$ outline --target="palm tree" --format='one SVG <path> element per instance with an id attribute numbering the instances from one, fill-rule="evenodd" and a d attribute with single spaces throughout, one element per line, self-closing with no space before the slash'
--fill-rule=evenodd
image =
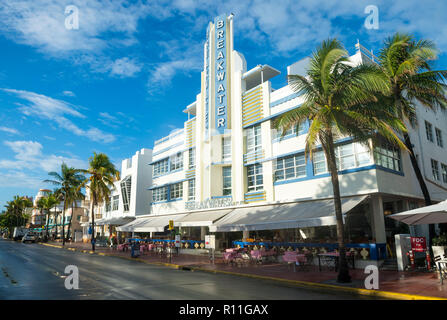
<path id="1" fill-rule="evenodd" d="M 40 216 L 42 216 L 45 204 L 45 201 L 43 197 L 39 199 L 36 204 L 36 208 L 39 210 L 40 214 Z"/>
<path id="2" fill-rule="evenodd" d="M 447 77 L 447 70 L 432 70 L 432 62 L 437 59 L 437 52 L 436 47 L 433 42 L 426 40 L 415 41 L 413 35 L 397 33 L 385 40 L 384 45 L 379 54 L 379 62 L 385 76 L 389 84 L 389 95 L 391 102 L 395 107 L 397 116 L 407 124 L 414 127 L 417 124 L 415 110 L 415 101 L 420 102 L 423 107 L 434 111 L 447 108 L 446 86 L 445 81 Z M 426 206 L 432 204 L 429 192 L 426 183 L 422 174 L 416 157 L 414 153 L 413 146 L 408 133 L 404 132 L 404 141 L 409 153 L 411 163 L 423 194 Z M 433 233 L 434 231 L 434 226 L 430 225 Z"/>
<path id="3" fill-rule="evenodd" d="M 55 196 L 55 195 L 51 194 L 51 193 L 41 199 L 43 203 L 43 207 L 46 211 L 46 238 L 48 238 L 49 229 L 48 225 L 49 221 L 50 211 L 53 207 L 56 207 L 59 202 Z M 55 222 L 57 217 L 55 215 Z M 56 231 L 57 233 L 57 228 Z"/>
<path id="4" fill-rule="evenodd" d="M 74 212 L 74 208 L 77 207 L 77 201 L 85 199 L 84 195 L 78 187 L 81 185 L 82 181 L 78 181 L 80 182 L 76 185 L 72 186 L 72 187 L 69 194 L 69 201 L 71 204 L 71 217 L 69 222 L 67 234 L 66 239 L 67 242 L 69 240 L 70 234 Z M 84 179 L 82 180 L 85 180 L 85 176 Z"/>
<path id="5" fill-rule="evenodd" d="M 8 201 L 6 207 L 8 211 L 16 217 L 16 225 L 19 226 L 26 223 L 26 219 L 24 215 L 25 213 L 25 209 L 27 208 L 31 208 L 33 205 L 31 201 L 26 197 L 17 195 L 15 195 L 12 201 Z"/>
<path id="6" fill-rule="evenodd" d="M 62 225 L 62 241 L 63 247 L 65 244 L 65 211 L 69 202 L 71 191 L 74 186 L 78 186 L 85 178 L 83 175 L 79 174 L 79 170 L 68 166 L 64 162 L 61 165 L 61 173 L 53 172 L 48 173 L 53 179 L 44 180 L 45 183 L 50 183 L 60 187 L 56 192 L 60 195 L 63 200 Z"/>
<path id="7" fill-rule="evenodd" d="M 83 173 L 89 175 L 78 188 L 85 187 L 89 189 L 91 205 L 92 240 L 92 250 L 95 251 L 95 223 L 94 208 L 100 203 L 102 203 L 108 199 L 112 190 L 114 189 L 114 181 L 119 179 L 119 172 L 105 154 L 101 153 L 95 154 L 89 158 L 89 168 L 86 170 L 79 170 Z"/>
<path id="8" fill-rule="evenodd" d="M 388 84 L 377 66 L 363 64 L 356 66 L 349 65 L 346 51 L 338 40 L 330 39 L 323 42 L 313 54 L 306 77 L 298 75 L 288 75 L 288 81 L 293 91 L 303 93 L 305 102 L 301 106 L 282 115 L 274 121 L 274 126 L 284 132 L 293 126 L 298 127 L 307 121 L 311 121 L 306 141 L 305 152 L 312 160 L 312 153 L 320 143 L 326 157 L 332 183 L 337 224 L 337 239 L 339 250 L 339 272 L 337 282 L 351 282 L 345 254 L 345 240 L 337 165 L 335 154 L 335 141 L 344 136 L 350 136 L 357 140 L 365 142 L 379 134 L 392 142 L 404 147 L 393 129 L 400 130 L 405 129 L 401 121 L 394 117 L 391 106 L 379 105 L 377 95 L 389 92 Z"/>

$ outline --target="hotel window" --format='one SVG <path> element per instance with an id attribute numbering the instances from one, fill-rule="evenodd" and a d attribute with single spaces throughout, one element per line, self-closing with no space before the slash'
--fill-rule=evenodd
<path id="1" fill-rule="evenodd" d="M 431 163 L 432 169 L 433 179 L 434 179 L 438 181 L 440 180 L 439 165 L 437 160 L 431 159 Z"/>
<path id="2" fill-rule="evenodd" d="M 281 139 L 282 136 L 299 135 L 305 134 L 306 132 L 306 125 L 307 124 L 303 123 L 302 124 L 298 126 L 298 134 L 297 131 L 297 127 L 295 126 L 293 126 L 284 132 L 284 135 L 282 135 L 282 131 L 281 130 L 277 130 L 276 133 L 276 137 L 277 139 Z"/>
<path id="3" fill-rule="evenodd" d="M 323 151 L 318 151 L 313 153 L 313 159 L 314 175 L 322 174 L 323 173 L 327 172 L 327 165 L 325 155 Z"/>
<path id="4" fill-rule="evenodd" d="M 396 171 L 402 171 L 400 151 L 399 149 L 388 143 L 381 143 L 383 144 L 374 147 L 374 153 L 375 163 L 380 166 Z"/>
<path id="5" fill-rule="evenodd" d="M 188 181 L 188 200 L 195 200 L 195 179 L 191 179 L 189 180 Z"/>
<path id="6" fill-rule="evenodd" d="M 224 137 L 222 140 L 222 161 L 231 161 L 231 137 Z"/>
<path id="7" fill-rule="evenodd" d="M 275 181 L 284 180 L 293 178 L 306 177 L 306 170 L 305 159 L 304 155 L 295 155 L 293 156 L 284 157 L 276 159 Z"/>
<path id="8" fill-rule="evenodd" d="M 114 211 L 118 210 L 119 204 L 119 195 L 115 195 L 117 196 L 113 196 L 112 205 L 112 211 Z"/>
<path id="9" fill-rule="evenodd" d="M 262 164 L 256 164 L 248 166 L 247 167 L 247 176 L 248 188 L 248 192 L 260 190 L 263 190 L 263 179 L 262 168 Z"/>
<path id="10" fill-rule="evenodd" d="M 229 195 L 231 195 L 231 190 L 232 192 L 231 185 L 231 167 L 222 167 L 223 185 L 223 194 L 224 196 Z"/>
<path id="11" fill-rule="evenodd" d="M 165 159 L 154 163 L 153 168 L 153 176 L 155 177 L 163 174 L 168 172 L 168 159 Z"/>
<path id="12" fill-rule="evenodd" d="M 106 212 L 110 212 L 111 210 L 111 205 L 112 199 L 110 196 L 106 202 Z"/>
<path id="13" fill-rule="evenodd" d="M 129 210 L 131 193 L 131 176 L 127 176 L 121 183 L 121 191 L 123 202 L 124 212 L 130 211 Z"/>
<path id="14" fill-rule="evenodd" d="M 335 148 L 335 153 L 337 164 L 338 170 L 344 170 L 349 168 L 360 167 L 364 165 L 369 164 L 371 161 L 369 148 L 363 144 L 357 143 L 348 144 L 340 145 Z"/>
<path id="15" fill-rule="evenodd" d="M 170 157 L 170 170 L 172 171 L 177 170 L 183 168 L 183 154 L 180 152 Z"/>
<path id="16" fill-rule="evenodd" d="M 429 141 L 433 142 L 433 137 L 432 124 L 426 121 L 425 122 L 426 136 Z"/>
<path id="17" fill-rule="evenodd" d="M 190 148 L 188 154 L 189 159 L 188 162 L 189 163 L 188 166 L 189 169 L 195 168 L 195 148 Z"/>
<path id="18" fill-rule="evenodd" d="M 441 164 L 441 169 L 442 179 L 444 183 L 447 183 L 447 165 L 446 165 L 442 163 Z"/>
<path id="19" fill-rule="evenodd" d="M 170 187 L 170 200 L 178 199 L 182 198 L 183 194 L 183 184 L 181 181 L 180 183 L 172 184 Z"/>
<path id="20" fill-rule="evenodd" d="M 167 188 L 166 186 L 164 187 L 156 188 L 152 190 L 152 198 L 153 202 L 166 201 L 167 199 Z"/>
<path id="21" fill-rule="evenodd" d="M 439 147 L 443 147 L 443 143 L 442 132 L 440 129 L 436 128 L 435 129 L 437 144 Z"/>
<path id="22" fill-rule="evenodd" d="M 247 129 L 246 134 L 247 143 L 246 145 L 247 149 L 247 153 L 255 152 L 260 151 L 262 145 L 261 140 L 261 127 L 260 125 L 256 125 Z"/>

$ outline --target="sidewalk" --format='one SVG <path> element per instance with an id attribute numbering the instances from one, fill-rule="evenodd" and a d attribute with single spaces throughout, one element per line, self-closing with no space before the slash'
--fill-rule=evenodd
<path id="1" fill-rule="evenodd" d="M 364 290 L 364 279 L 368 276 L 362 269 L 350 270 L 352 282 L 346 285 L 337 284 L 335 280 L 337 276 L 336 272 L 324 269 L 320 272 L 317 266 L 311 266 L 303 270 L 297 267 L 296 271 L 284 264 L 277 263 L 234 265 L 225 264 L 222 258 L 216 258 L 215 263 L 211 264 L 207 256 L 187 254 L 174 255 L 170 262 L 169 257 L 159 255 L 153 252 L 145 252 L 137 258 L 131 258 L 130 251 L 124 252 L 102 247 L 95 247 L 95 254 L 115 256 L 147 263 L 166 266 L 185 270 L 223 273 L 279 281 L 290 284 L 317 288 L 325 290 L 341 290 L 362 295 L 374 295 L 385 298 L 404 299 L 413 299 L 436 298 L 447 299 L 447 282 L 441 286 L 436 273 L 420 272 L 379 271 L 379 290 Z M 65 249 L 93 254 L 90 244 L 80 243 L 65 244 Z M 62 247 L 61 242 L 49 242 L 43 245 Z"/>

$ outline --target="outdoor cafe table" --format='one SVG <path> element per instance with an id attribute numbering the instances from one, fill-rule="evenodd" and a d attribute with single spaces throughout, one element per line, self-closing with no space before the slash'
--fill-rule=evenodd
<path id="1" fill-rule="evenodd" d="M 319 267 L 319 271 L 321 271 L 321 268 L 322 262 L 326 262 L 327 266 L 329 261 L 334 261 L 335 265 L 335 271 L 339 270 L 338 269 L 339 259 L 339 253 L 337 252 L 328 252 L 326 253 L 322 253 L 318 254 Z M 355 255 L 350 252 L 346 252 L 346 257 L 349 257 L 352 263 L 352 268 L 355 269 L 355 263 L 354 256 Z"/>

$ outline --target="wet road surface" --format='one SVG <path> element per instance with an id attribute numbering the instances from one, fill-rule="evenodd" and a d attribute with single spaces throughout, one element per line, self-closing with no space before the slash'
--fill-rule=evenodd
<path id="1" fill-rule="evenodd" d="M 211 299 L 252 300 L 338 299 L 359 299 L 358 297 L 342 293 L 325 293 L 274 282 L 228 275 L 186 271 L 172 269 L 165 267 L 148 265 L 140 262 L 127 260 L 114 257 L 93 255 L 44 246 L 37 244 L 26 244 L 0 239 L 0 299 L 43 299 L 47 300 L 56 299 L 70 300 L 101 299 L 156 299 L 207 300 Z M 76 265 L 79 270 L 79 290 L 67 290 L 64 285 L 66 276 L 64 270 L 67 265 Z"/>

